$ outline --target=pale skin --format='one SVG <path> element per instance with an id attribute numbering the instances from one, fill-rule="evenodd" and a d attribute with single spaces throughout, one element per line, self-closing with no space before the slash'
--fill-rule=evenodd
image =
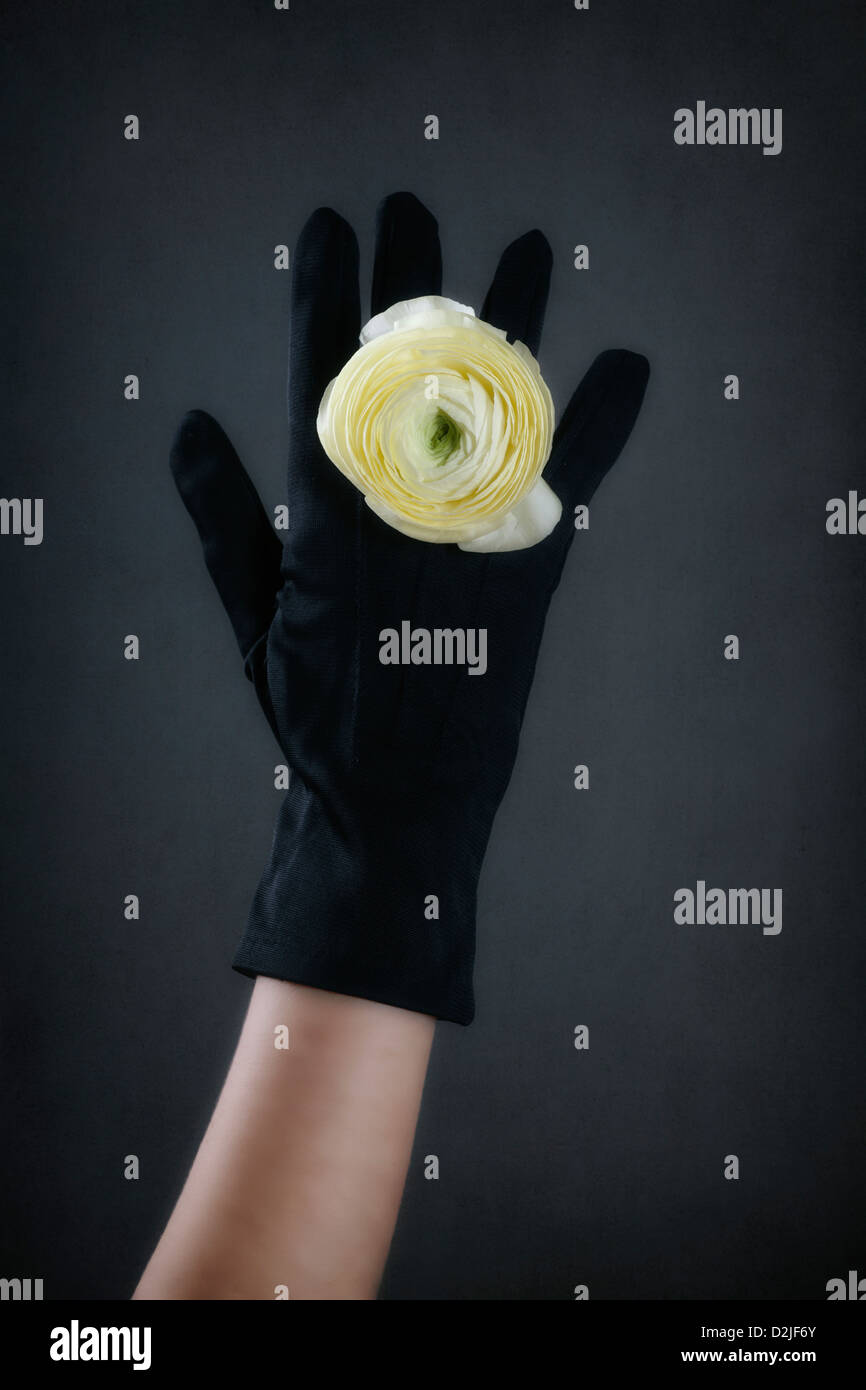
<path id="1" fill-rule="evenodd" d="M 376 1297 L 402 1197 L 435 1026 L 434 1018 L 387 1005 L 259 976 L 223 1090 L 177 1204 L 133 1296 L 136 1300 L 274 1300 L 285 1287 L 291 1300 L 368 1300 Z"/>

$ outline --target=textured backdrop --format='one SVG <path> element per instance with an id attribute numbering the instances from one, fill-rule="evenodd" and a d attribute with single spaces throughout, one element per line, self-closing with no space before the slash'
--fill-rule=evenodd
<path id="1" fill-rule="evenodd" d="M 864 892 L 864 537 L 827 535 L 824 504 L 862 483 L 864 333 L 855 294 L 862 260 L 862 10 L 853 3 L 596 0 L 582 13 L 569 0 L 295 1 L 282 13 L 267 0 L 81 3 L 6 6 L 2 84 L 9 196 L 2 214 L 4 497 L 44 497 L 44 543 L 0 535 L 4 1139 L 0 1276 L 44 1277 L 46 1298 L 127 1298 L 180 1188 L 230 1056 L 250 987 L 228 965 L 271 840 L 277 754 L 166 466 L 174 425 L 188 406 L 213 410 L 234 440 L 269 508 L 280 502 L 287 435 L 283 401 L 289 275 L 274 269 L 274 245 L 293 242 L 309 211 L 328 202 L 356 225 L 369 278 L 375 203 L 393 188 L 411 188 L 441 220 L 446 293 L 479 306 L 501 248 L 533 224 L 546 231 L 556 259 L 542 364 L 559 408 L 598 350 L 624 345 L 648 356 L 653 374 L 640 422 L 577 538 L 550 615 L 513 781 L 495 827 L 481 885 L 474 1026 L 440 1025 L 402 1212 L 382 1295 L 389 1299 L 569 1299 L 580 1282 L 594 1298 L 824 1298 L 827 1279 L 866 1266 L 863 1068 Z M 697 103 L 784 109 L 784 150 L 676 146 L 673 111 Z M 783 888 L 783 931 L 674 923 L 673 892 L 701 879 L 709 885 Z M 127 893 L 141 895 L 141 921 L 123 920 Z M 125 634 L 140 635 L 141 660 L 123 660 Z M 141 376 L 141 400 L 123 400 L 126 374 Z M 140 141 L 122 138 L 126 114 L 140 116 Z M 575 244 L 590 246 L 590 270 L 573 269 Z M 740 636 L 740 661 L 723 659 L 725 635 Z M 590 766 L 590 790 L 573 789 L 575 764 Z M 424 1155 L 439 1156 L 440 1180 L 424 1180 Z M 724 400 L 726 374 L 740 376 L 740 400 Z M 123 1179 L 128 1153 L 140 1156 L 140 1180 Z M 439 141 L 423 138 L 429 113 L 440 117 Z M 590 1027 L 590 1050 L 574 1049 L 577 1025 Z M 739 1180 L 723 1177 L 728 1154 L 740 1158 Z"/>

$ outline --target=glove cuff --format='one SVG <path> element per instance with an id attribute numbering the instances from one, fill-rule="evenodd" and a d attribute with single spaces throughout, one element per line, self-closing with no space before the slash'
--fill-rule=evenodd
<path id="1" fill-rule="evenodd" d="M 327 803 L 294 776 L 279 813 L 271 854 L 253 900 L 247 926 L 233 961 L 234 968 L 247 976 L 265 975 L 384 1003 L 465 1025 L 472 1021 L 475 1009 L 472 982 L 477 885 L 487 834 L 473 831 L 454 805 L 431 810 L 428 803 L 395 809 L 367 800 L 363 806 Z"/>

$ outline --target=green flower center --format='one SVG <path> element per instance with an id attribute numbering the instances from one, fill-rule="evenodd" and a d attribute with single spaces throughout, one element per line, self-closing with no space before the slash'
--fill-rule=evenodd
<path id="1" fill-rule="evenodd" d="M 435 467 L 442 467 L 460 444 L 461 432 L 457 424 L 440 409 L 425 421 L 423 432 L 423 444 Z"/>

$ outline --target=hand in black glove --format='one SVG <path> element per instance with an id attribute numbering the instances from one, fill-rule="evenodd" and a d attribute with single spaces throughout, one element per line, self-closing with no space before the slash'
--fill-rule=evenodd
<path id="1" fill-rule="evenodd" d="M 563 502 L 562 518 L 547 539 L 527 550 L 483 555 L 408 538 L 382 522 L 322 452 L 315 421 L 323 390 L 357 348 L 360 320 L 357 241 L 349 225 L 330 209 L 319 209 L 303 229 L 294 261 L 289 382 L 288 540 L 283 548 L 229 440 L 210 415 L 194 411 L 182 421 L 170 462 L 179 491 L 198 528 L 208 566 L 235 631 L 248 674 L 293 773 L 235 964 L 246 975 L 265 974 L 468 1023 L 474 1012 L 472 981 L 476 887 L 493 819 L 510 777 L 548 605 L 572 539 L 574 506 L 587 501 L 619 454 L 640 410 L 649 371 L 645 358 L 621 349 L 600 354 L 580 383 L 559 425 L 544 477 Z M 396 193 L 379 210 L 371 309 L 374 314 L 401 300 L 441 292 L 441 259 L 436 222 L 414 196 Z M 537 230 L 514 242 L 503 254 L 480 316 L 538 352 L 553 260 L 548 243 Z M 380 632 L 406 620 L 416 629 L 487 629 L 487 671 L 472 678 L 464 665 L 381 665 Z"/>

